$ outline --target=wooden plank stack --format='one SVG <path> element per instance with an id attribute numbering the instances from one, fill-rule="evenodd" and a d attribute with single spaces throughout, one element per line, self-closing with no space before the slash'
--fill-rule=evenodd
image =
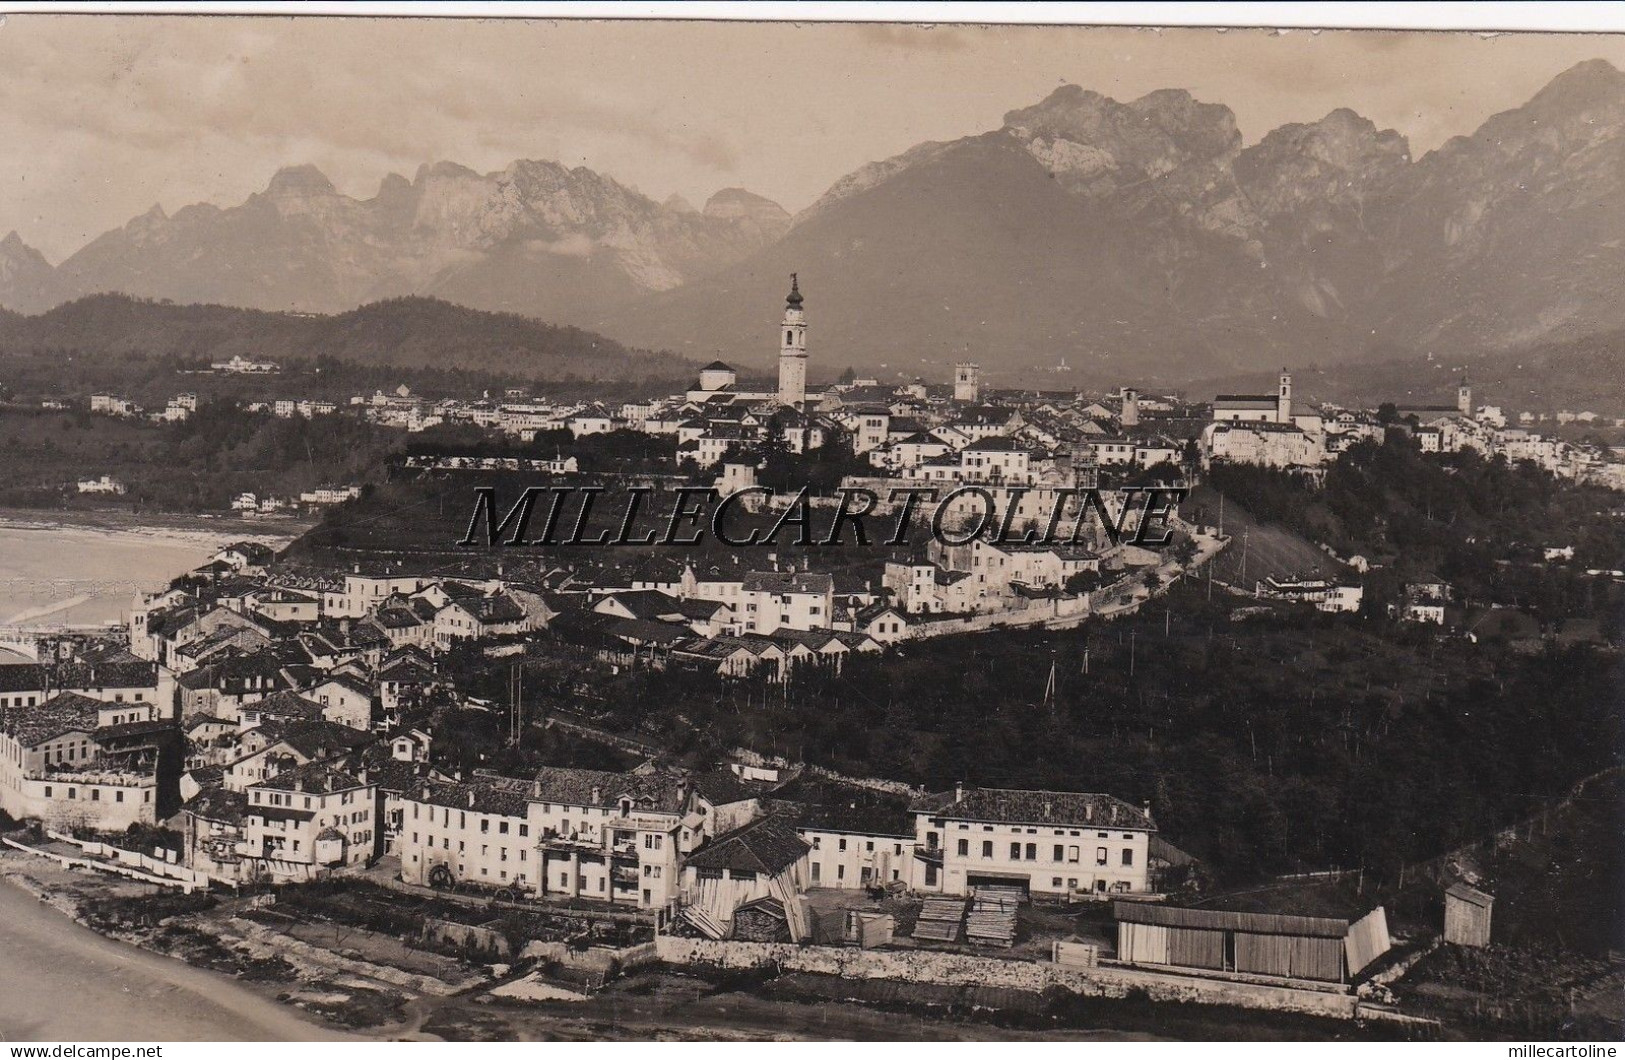
<path id="1" fill-rule="evenodd" d="M 966 923 L 966 937 L 973 944 L 1009 947 L 1014 944 L 1017 931 L 1017 909 L 1025 897 L 1018 887 L 984 886 L 977 889 Z"/>
<path id="2" fill-rule="evenodd" d="M 913 937 L 918 940 L 953 942 L 960 940 L 966 905 L 964 898 L 948 896 L 932 896 L 925 899 L 913 931 Z"/>

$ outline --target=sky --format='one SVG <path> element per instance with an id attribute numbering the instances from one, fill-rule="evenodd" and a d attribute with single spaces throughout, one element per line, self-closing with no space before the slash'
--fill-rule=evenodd
<path id="1" fill-rule="evenodd" d="M 697 206 L 722 187 L 744 187 L 799 211 L 845 173 L 928 140 L 953 139 L 999 127 L 1005 112 L 1037 102 L 1062 83 L 1074 83 L 1124 101 L 1170 86 L 1231 108 L 1248 143 L 1283 123 L 1315 120 L 1345 105 L 1409 137 L 1414 157 L 1525 101 L 1562 69 L 1599 56 L 1625 69 L 1625 36 L 1344 31 L 1184 30 L 811 24 L 13 15 L 0 21 L 0 235 L 13 229 L 55 263 L 98 235 L 160 204 L 168 212 L 198 201 L 232 206 L 261 189 L 280 166 L 315 164 L 346 194 L 369 198 L 390 171 L 411 177 L 421 164 L 447 159 L 487 172 L 519 158 L 551 159 L 604 172 L 658 200 L 679 193 Z"/>

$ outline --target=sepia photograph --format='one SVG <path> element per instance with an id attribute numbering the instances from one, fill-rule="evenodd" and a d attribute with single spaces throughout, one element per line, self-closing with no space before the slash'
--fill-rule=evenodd
<path id="1" fill-rule="evenodd" d="M 0 5 L 0 1027 L 9 1057 L 204 1060 L 203 1042 L 458 1043 L 1008 1043 L 1115 1055 L 1201 1042 L 1318 1043 L 1519 1057 L 1613 1058 L 1625 1027 L 1625 10 L 1564 5 L 1409 5 L 1392 24 L 1313 24 L 1340 5 L 632 5 L 116 5 Z"/>

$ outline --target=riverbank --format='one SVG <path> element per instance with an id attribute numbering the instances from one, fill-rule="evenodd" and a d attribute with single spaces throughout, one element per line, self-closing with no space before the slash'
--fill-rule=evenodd
<path id="1" fill-rule="evenodd" d="M 1304 1020 L 1206 1007 L 1078 1000 L 1072 1008 L 1046 994 L 1004 991 L 993 1010 L 983 992 L 959 988 L 931 989 L 813 975 L 723 973 L 656 965 L 585 992 L 557 991 L 558 999 L 538 1000 L 504 996 L 516 976 L 550 975 L 546 966 L 487 969 L 407 946 L 414 972 L 402 972 L 401 939 L 335 921 L 302 919 L 293 910 L 253 909 L 250 900 L 218 896 L 207 908 L 184 911 L 184 899 L 152 900 L 149 885 L 62 870 L 20 855 L 0 855 L 0 916 L 0 974 L 13 980 L 25 961 L 69 969 L 69 974 L 128 993 L 111 999 L 93 1024 L 54 1022 L 45 988 L 0 1001 L 0 1032 L 11 1038 L 269 1038 L 277 1040 L 341 1037 L 344 1029 L 371 1040 L 530 1041 L 1020 1041 L 1076 1041 L 1232 1038 L 1289 1039 L 1304 1036 Z M 196 991 L 203 999 L 149 1009 L 145 997 L 176 990 Z M 1316 1035 L 1362 1037 L 1355 1027 L 1316 1027 Z M 444 983 L 422 975 L 425 962 L 441 962 Z"/>
<path id="2" fill-rule="evenodd" d="M 211 520 L 198 517 L 151 517 L 116 511 L 53 511 L 0 508 L 0 626 L 48 627 L 97 625 L 122 620 L 135 594 L 159 589 L 175 577 L 202 564 L 223 545 L 242 540 L 251 540 L 281 549 L 310 524 L 300 521 Z"/>
<path id="3" fill-rule="evenodd" d="M 105 936 L 79 922 L 77 908 L 63 893 L 38 879 L 8 856 L 0 866 L 0 980 L 7 986 L 0 994 L 0 1034 L 10 1041 L 335 1040 L 350 1037 L 302 1017 L 298 1011 L 222 975 Z"/>
<path id="4" fill-rule="evenodd" d="M 23 508 L 0 506 L 0 527 L 31 528 L 90 529 L 175 536 L 195 533 L 212 539 L 220 537 L 286 543 L 298 537 L 316 524 L 318 519 L 301 516 L 246 517 L 231 513 L 187 513 L 114 509 Z"/>

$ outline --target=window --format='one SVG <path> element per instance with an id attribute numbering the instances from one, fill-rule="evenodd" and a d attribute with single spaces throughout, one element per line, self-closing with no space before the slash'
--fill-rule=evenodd
<path id="1" fill-rule="evenodd" d="M 836 866 L 837 876 L 837 880 L 844 880 L 844 872 L 845 868 L 844 864 L 839 864 Z"/>
<path id="2" fill-rule="evenodd" d="M 1026 846 L 1026 860 L 1037 860 L 1036 848 L 1036 844 L 1032 843 L 1028 843 Z"/>
<path id="3" fill-rule="evenodd" d="M 1064 860 L 1064 849 L 1063 845 L 1058 844 L 1053 847 L 1053 860 L 1059 862 Z"/>
<path id="4" fill-rule="evenodd" d="M 967 856 L 968 854 L 968 840 L 962 838 L 958 840 L 957 847 L 957 854 L 962 857 Z"/>
<path id="5" fill-rule="evenodd" d="M 839 851 L 843 852 L 847 850 L 847 841 L 845 837 L 838 839 L 838 847 Z"/>
<path id="6" fill-rule="evenodd" d="M 1016 842 L 1010 843 L 1010 860 L 1021 860 L 1021 844 Z"/>
<path id="7" fill-rule="evenodd" d="M 1097 865 L 1106 865 L 1108 861 L 1108 853 L 1107 848 L 1103 847 L 1097 848 L 1096 861 Z"/>
<path id="8" fill-rule="evenodd" d="M 993 845 L 992 841 L 984 841 L 982 845 L 982 856 L 985 858 L 993 858 Z"/>
<path id="9" fill-rule="evenodd" d="M 1126 848 L 1122 850 L 1121 864 L 1126 867 L 1134 865 L 1133 856 L 1133 850 Z"/>
<path id="10" fill-rule="evenodd" d="M 1081 854 L 1079 846 L 1074 845 L 1068 846 L 1068 855 L 1067 860 L 1071 863 L 1079 863 Z"/>
<path id="11" fill-rule="evenodd" d="M 821 864 L 814 861 L 811 865 L 811 878 L 812 882 L 817 883 L 821 881 Z"/>

